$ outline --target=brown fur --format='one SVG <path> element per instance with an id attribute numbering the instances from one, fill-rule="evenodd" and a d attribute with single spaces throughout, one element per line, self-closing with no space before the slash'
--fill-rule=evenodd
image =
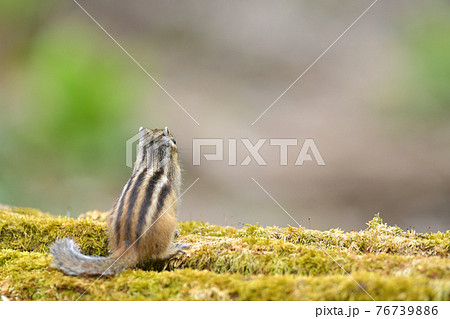
<path id="1" fill-rule="evenodd" d="M 60 268 L 69 274 L 76 274 L 85 273 L 92 274 L 115 273 L 127 268 L 135 266 L 138 262 L 150 259 L 167 259 L 183 251 L 188 245 L 179 243 L 174 246 L 171 245 L 176 226 L 177 202 L 181 186 L 181 174 L 177 154 L 177 149 L 173 137 L 167 130 L 151 130 L 141 128 L 139 132 L 140 136 L 137 158 L 132 175 L 113 207 L 108 217 L 107 222 L 109 238 L 109 248 L 112 253 L 111 257 L 93 257 L 82 255 L 74 242 L 68 239 L 60 240 L 51 245 L 51 252 L 54 257 L 54 266 Z"/>

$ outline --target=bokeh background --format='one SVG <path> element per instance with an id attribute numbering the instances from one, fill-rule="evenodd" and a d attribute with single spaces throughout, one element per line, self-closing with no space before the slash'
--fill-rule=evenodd
<path id="1" fill-rule="evenodd" d="M 423 1 L 417 0 L 380 1 L 284 96 L 256 124 L 250 125 L 368 6 L 372 1 L 341 0 L 301 1 L 231 0 L 133 1 L 79 0 L 80 4 L 196 118 L 198 126 L 72 1 L 40 0 L 2 0 L 0 8 L 0 203 L 35 207 L 56 214 L 75 216 L 89 210 L 108 210 L 131 173 L 125 162 L 125 143 L 141 125 L 151 128 L 168 126 L 176 137 L 184 170 L 184 188 L 188 187 L 196 178 L 201 178 L 183 198 L 179 214 L 182 220 L 194 219 L 238 227 L 247 223 L 284 226 L 295 223 L 252 181 L 254 177 L 301 225 L 317 229 L 341 228 L 346 230 L 359 229 L 377 212 L 389 223 L 424 232 L 450 229 L 450 2 L 442 0 Z M 192 166 L 192 138 L 205 138 L 278 138 L 282 137 L 304 139 L 313 137 L 326 163 L 323 168 L 312 163 L 293 166 L 301 146 L 289 148 L 289 166 L 279 166 L 279 150 L 266 144 L 262 153 L 269 165 L 228 166 L 226 162 L 203 162 L 200 166 Z M 239 143 L 238 163 L 248 154 Z"/>

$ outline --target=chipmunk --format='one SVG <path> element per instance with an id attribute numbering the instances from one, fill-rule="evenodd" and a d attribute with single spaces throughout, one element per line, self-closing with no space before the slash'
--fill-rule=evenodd
<path id="1" fill-rule="evenodd" d="M 158 129 L 150 130 L 140 127 L 139 132 L 139 139 L 137 157 L 132 174 L 115 203 L 107 219 L 107 226 L 109 237 L 109 248 L 112 253 L 109 257 L 87 256 L 82 254 L 79 247 L 73 240 L 68 238 L 56 240 L 50 247 L 50 252 L 54 257 L 52 266 L 62 269 L 66 273 L 71 275 L 86 274 L 108 274 L 117 273 L 134 266 L 140 262 L 150 259 L 166 260 L 190 247 L 190 244 L 178 243 L 171 245 L 176 229 L 177 200 L 180 192 L 181 182 L 181 174 L 178 159 L 176 142 L 167 127 L 163 130 Z"/>

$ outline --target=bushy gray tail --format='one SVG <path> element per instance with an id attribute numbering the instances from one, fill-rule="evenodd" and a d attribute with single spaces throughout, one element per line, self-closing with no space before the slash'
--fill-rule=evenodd
<path id="1" fill-rule="evenodd" d="M 89 256 L 82 254 L 78 245 L 73 239 L 66 238 L 64 239 L 58 239 L 50 245 L 50 252 L 53 256 L 53 261 L 51 266 L 62 270 L 69 275 L 88 274 L 111 274 L 120 272 L 127 268 L 123 260 L 117 260 L 111 257 Z"/>

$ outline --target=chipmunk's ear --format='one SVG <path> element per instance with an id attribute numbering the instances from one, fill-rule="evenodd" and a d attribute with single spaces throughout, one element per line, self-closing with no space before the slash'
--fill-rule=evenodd
<path id="1" fill-rule="evenodd" d="M 139 145 L 142 146 L 144 145 L 146 135 L 145 128 L 141 126 L 139 129 L 139 134 L 138 132 L 139 140 Z"/>
<path id="2" fill-rule="evenodd" d="M 169 131 L 168 127 L 165 127 L 164 131 L 164 135 L 168 137 L 169 137 L 170 132 Z"/>

